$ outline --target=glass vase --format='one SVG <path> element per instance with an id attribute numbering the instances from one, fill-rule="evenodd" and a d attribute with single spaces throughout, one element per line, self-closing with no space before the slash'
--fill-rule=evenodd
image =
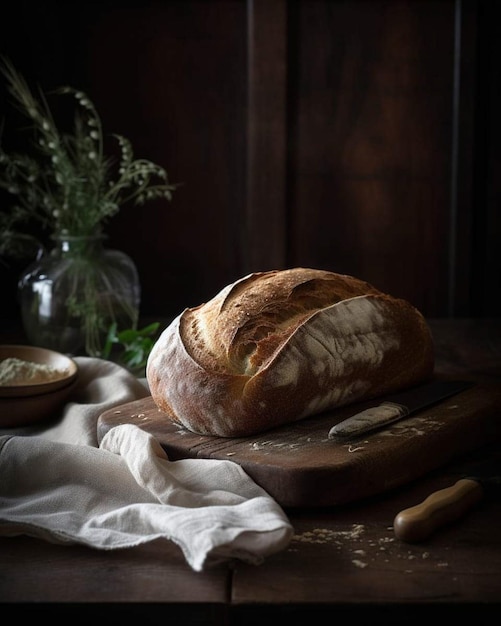
<path id="1" fill-rule="evenodd" d="M 67 236 L 54 238 L 55 245 L 50 252 L 41 254 L 37 260 L 28 267 L 20 278 L 18 288 L 24 332 L 31 344 L 74 355 L 81 354 L 100 358 L 111 324 L 116 323 L 118 331 L 137 327 L 140 299 L 140 287 L 138 274 L 135 265 L 128 255 L 120 251 L 105 248 L 102 236 L 90 237 Z"/>

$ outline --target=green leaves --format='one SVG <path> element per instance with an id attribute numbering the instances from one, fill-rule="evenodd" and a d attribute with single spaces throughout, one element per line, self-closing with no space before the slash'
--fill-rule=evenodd
<path id="1" fill-rule="evenodd" d="M 50 96 L 64 96 L 73 108 L 73 126 L 61 128 L 53 117 L 47 98 L 40 88 L 36 94 L 7 58 L 0 57 L 0 71 L 4 76 L 15 107 L 30 122 L 31 140 L 28 154 L 9 154 L 0 147 L 0 188 L 12 196 L 12 205 L 0 212 L 0 227 L 26 232 L 26 223 L 42 225 L 42 236 L 51 237 L 63 234 L 74 236 L 88 236 L 102 231 L 102 226 L 117 213 L 122 205 L 129 202 L 139 206 L 150 200 L 159 199 L 170 201 L 177 186 L 169 183 L 167 173 L 164 168 L 146 159 L 135 159 L 131 142 L 121 135 L 111 135 L 118 142 L 120 150 L 119 162 L 105 156 L 102 123 L 96 108 L 86 93 L 69 86 L 57 88 Z M 8 249 L 8 241 L 4 240 L 0 246 L 1 251 Z M 3 236 L 0 230 L 0 241 Z"/>
<path id="2" fill-rule="evenodd" d="M 111 359 L 113 350 L 115 353 L 115 361 L 133 371 L 143 369 L 146 365 L 148 357 L 155 342 L 156 336 L 159 326 L 159 322 L 154 322 L 141 329 L 128 329 L 117 332 L 117 324 L 113 323 L 110 327 L 101 358 Z"/>
<path id="3" fill-rule="evenodd" d="M 34 256 L 33 251 L 44 249 L 50 240 L 101 237 L 104 225 L 126 202 L 138 206 L 155 199 L 171 200 L 177 185 L 170 184 L 165 169 L 149 160 L 135 158 L 131 142 L 122 135 L 114 134 L 110 137 L 118 143 L 119 158 L 105 156 L 102 122 L 95 106 L 86 93 L 69 86 L 63 86 L 50 93 L 50 98 L 62 98 L 62 106 L 69 106 L 71 115 L 63 115 L 64 127 L 56 120 L 49 105 L 49 99 L 40 88 L 32 91 L 28 83 L 9 60 L 0 56 L 0 72 L 4 77 L 15 108 L 28 120 L 28 150 L 9 154 L 0 144 L 0 191 L 7 193 L 11 202 L 0 207 L 0 257 L 13 256 L 18 259 Z M 71 316 L 81 319 L 85 332 L 87 354 L 117 361 L 133 371 L 144 368 L 160 324 L 154 323 L 136 331 L 137 311 L 122 326 L 133 325 L 132 329 L 118 330 L 116 322 L 109 329 L 104 348 L 100 349 L 111 317 L 101 317 L 97 289 L 94 283 L 94 274 L 82 259 L 80 265 L 74 260 L 75 268 L 74 283 L 84 287 L 83 291 L 69 292 L 66 304 Z M 117 296 L 108 309 L 114 312 L 113 306 L 126 307 L 126 299 Z M 81 273 L 89 278 L 80 280 Z"/>

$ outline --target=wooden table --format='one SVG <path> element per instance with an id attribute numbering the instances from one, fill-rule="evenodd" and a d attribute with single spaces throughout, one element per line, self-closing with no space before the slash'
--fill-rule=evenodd
<path id="1" fill-rule="evenodd" d="M 296 533 L 288 548 L 256 566 L 241 563 L 222 565 L 202 573 L 192 572 L 176 545 L 158 542 L 123 551 L 105 552 L 77 546 L 59 546 L 26 537 L 0 538 L 0 602 L 15 606 L 17 617 L 48 618 L 88 624 L 90 619 L 109 617 L 143 622 L 157 620 L 187 624 L 274 624 L 288 618 L 315 623 L 401 623 L 422 625 L 423 619 L 440 616 L 445 609 L 448 618 L 471 619 L 475 625 L 491 623 L 501 608 L 501 499 L 487 496 L 467 515 L 418 544 L 407 544 L 395 538 L 392 525 L 396 513 L 419 502 L 435 490 L 453 484 L 460 476 L 464 458 L 459 460 L 401 488 L 363 501 L 337 507 L 287 510 Z M 436 344 L 437 364 L 441 371 L 482 381 L 501 381 L 501 320 L 429 320 Z M 499 445 L 495 442 L 482 450 L 480 456 L 497 456 Z"/>

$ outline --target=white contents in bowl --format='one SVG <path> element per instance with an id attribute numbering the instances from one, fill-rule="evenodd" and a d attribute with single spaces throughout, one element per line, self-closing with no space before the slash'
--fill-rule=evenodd
<path id="1" fill-rule="evenodd" d="M 32 362 L 13 357 L 10 357 L 0 361 L 0 385 L 18 385 L 35 384 L 49 382 L 60 378 L 68 374 L 67 370 L 58 369 L 47 364 Z"/>

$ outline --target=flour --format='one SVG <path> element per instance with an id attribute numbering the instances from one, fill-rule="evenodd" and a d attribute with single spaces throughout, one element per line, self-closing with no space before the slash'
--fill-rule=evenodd
<path id="1" fill-rule="evenodd" d="M 352 565 L 358 568 L 364 568 L 370 566 L 381 568 L 383 563 L 389 563 L 395 559 L 401 559 L 405 562 L 409 561 L 419 567 L 419 560 L 429 559 L 433 561 L 433 556 L 427 551 L 422 551 L 419 546 L 414 546 L 408 550 L 399 542 L 395 540 L 393 527 L 387 527 L 384 536 L 376 537 L 364 524 L 354 524 L 344 530 L 337 530 L 325 528 L 313 528 L 302 533 L 293 535 L 289 551 L 298 551 L 298 544 L 326 544 L 351 560 Z M 431 564 L 443 568 L 449 567 L 446 561 L 437 561 Z M 412 569 L 406 569 L 404 573 L 413 573 Z"/>
<path id="2" fill-rule="evenodd" d="M 66 370 L 57 369 L 46 364 L 42 364 L 11 357 L 0 361 L 0 385 L 17 385 L 34 384 L 48 382 L 62 377 L 68 373 Z"/>

